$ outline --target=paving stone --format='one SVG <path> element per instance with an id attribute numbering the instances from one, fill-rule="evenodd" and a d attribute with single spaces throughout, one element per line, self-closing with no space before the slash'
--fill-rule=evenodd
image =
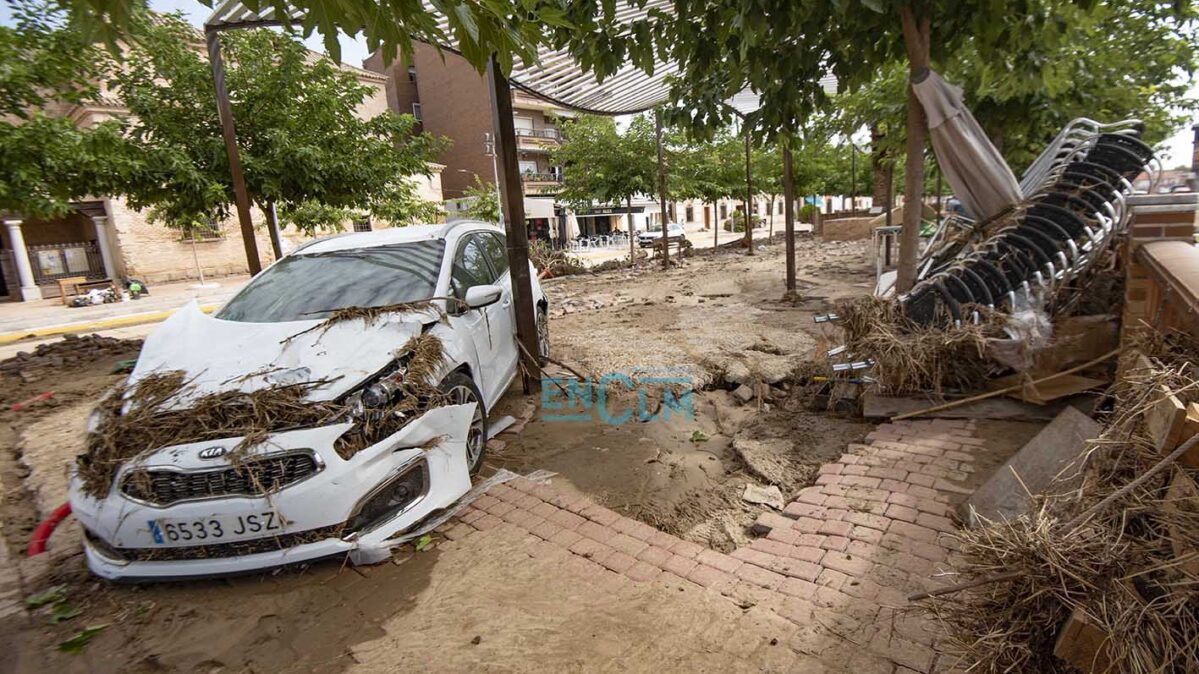
<path id="1" fill-rule="evenodd" d="M 704 564 L 697 564 L 687 576 L 687 579 L 704 587 L 709 587 L 721 591 L 729 589 L 735 581 L 735 575 Z"/>
<path id="2" fill-rule="evenodd" d="M 711 549 L 706 549 L 697 554 L 696 561 L 700 563 L 717 569 L 726 573 L 732 573 L 744 562 L 728 555 Z"/>
<path id="3" fill-rule="evenodd" d="M 625 571 L 625 575 L 636 581 L 643 582 L 653 580 L 662 574 L 662 569 L 643 561 L 638 561 L 631 567 Z"/>
<path id="4" fill-rule="evenodd" d="M 664 571 L 670 572 L 684 578 L 694 569 L 697 563 L 694 559 L 676 554 L 672 554 L 672 556 L 664 562 L 662 567 Z"/>
<path id="5" fill-rule="evenodd" d="M 649 546 L 638 555 L 638 559 L 660 568 L 665 565 L 666 561 L 674 554 L 668 550 L 655 546 Z"/>
<path id="6" fill-rule="evenodd" d="M 669 549 L 676 555 L 689 559 L 693 559 L 705 548 L 693 542 L 677 539 Z"/>

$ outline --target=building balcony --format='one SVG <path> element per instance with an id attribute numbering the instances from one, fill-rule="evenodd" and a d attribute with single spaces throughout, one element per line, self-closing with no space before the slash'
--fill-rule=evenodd
<path id="1" fill-rule="evenodd" d="M 537 173 L 527 172 L 521 174 L 521 179 L 526 192 L 538 194 L 556 193 L 560 188 L 562 184 L 562 178 L 559 174 L 549 173 Z"/>
<path id="2" fill-rule="evenodd" d="M 562 141 L 562 134 L 557 128 L 544 128 L 540 129 L 515 129 L 518 149 L 528 151 L 543 151 L 547 152 L 560 146 Z"/>

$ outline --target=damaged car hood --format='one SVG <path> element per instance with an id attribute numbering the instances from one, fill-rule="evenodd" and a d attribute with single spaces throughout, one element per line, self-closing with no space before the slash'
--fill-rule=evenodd
<path id="1" fill-rule="evenodd" d="M 170 317 L 146 339 L 129 382 L 134 384 L 151 373 L 183 371 L 190 383 L 188 393 L 190 397 L 225 391 L 251 391 L 274 386 L 320 381 L 329 382 L 311 391 L 307 398 L 315 402 L 332 400 L 346 393 L 365 379 L 384 368 L 410 338 L 421 333 L 423 325 L 438 318 L 430 311 L 380 316 L 372 321 L 354 319 L 328 324 L 321 320 L 268 323 L 252 323 L 223 320 L 204 314 L 194 300 Z"/>

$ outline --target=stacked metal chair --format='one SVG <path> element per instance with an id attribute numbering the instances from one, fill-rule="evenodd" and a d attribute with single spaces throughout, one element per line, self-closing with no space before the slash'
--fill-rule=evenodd
<path id="1" fill-rule="evenodd" d="M 920 265 L 917 285 L 901 298 L 905 314 L 920 324 L 956 324 L 978 320 L 977 306 L 1007 312 L 1051 302 L 1063 287 L 1077 287 L 1128 222 L 1125 198 L 1133 192 L 1132 182 L 1142 171 L 1159 172 L 1152 149 L 1140 140 L 1142 125 L 1134 120 L 1105 125 L 1084 118 L 1071 122 L 1027 170 L 1020 183 L 1025 201 L 989 220 L 977 223 L 961 217 L 948 223 L 944 234 L 931 244 Z"/>

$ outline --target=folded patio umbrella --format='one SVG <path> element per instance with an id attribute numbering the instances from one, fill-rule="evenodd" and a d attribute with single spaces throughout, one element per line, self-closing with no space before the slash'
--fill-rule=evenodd
<path id="1" fill-rule="evenodd" d="M 913 88 L 927 116 L 933 148 L 942 172 L 956 196 L 970 215 L 977 220 L 986 220 L 1020 201 L 1022 196 L 1018 182 L 999 152 L 991 142 L 964 103 L 961 88 L 946 83 L 935 71 L 927 70 L 913 78 Z"/>

